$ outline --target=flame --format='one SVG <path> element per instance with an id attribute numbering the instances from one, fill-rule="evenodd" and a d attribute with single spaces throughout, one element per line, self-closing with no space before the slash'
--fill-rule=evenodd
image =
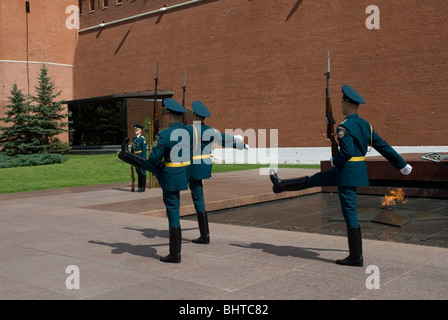
<path id="1" fill-rule="evenodd" d="M 408 199 L 405 199 L 405 194 L 403 190 L 404 189 L 398 188 L 390 191 L 388 195 L 385 195 L 384 199 L 382 199 L 382 206 L 385 207 L 393 207 L 396 205 L 396 201 L 399 201 L 404 204 L 408 202 Z"/>

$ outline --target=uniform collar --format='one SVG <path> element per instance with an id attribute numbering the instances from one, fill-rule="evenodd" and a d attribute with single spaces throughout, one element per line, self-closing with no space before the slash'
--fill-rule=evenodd
<path id="1" fill-rule="evenodd" d="M 345 119 L 355 118 L 359 118 L 359 115 L 356 113 L 348 115 L 347 115 Z"/>
<path id="2" fill-rule="evenodd" d="M 170 124 L 169 128 L 170 127 L 179 127 L 183 126 L 183 123 L 181 122 L 177 122 Z"/>

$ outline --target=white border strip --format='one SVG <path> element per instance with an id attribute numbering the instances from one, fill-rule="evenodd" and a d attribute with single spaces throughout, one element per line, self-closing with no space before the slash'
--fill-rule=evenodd
<path id="1" fill-rule="evenodd" d="M 49 62 L 31 61 L 27 61 L 9 60 L 0 60 L 0 62 L 7 63 L 21 63 L 28 64 L 26 63 L 33 64 L 45 64 L 59 66 L 70 67 L 74 67 L 74 65 L 68 64 L 55 63 Z"/>
<path id="2" fill-rule="evenodd" d="M 237 150 L 229 148 L 217 148 L 213 149 L 212 155 L 214 163 L 239 164 L 269 164 L 273 165 L 282 164 L 319 164 L 323 160 L 329 160 L 331 156 L 331 148 L 327 147 L 303 148 L 251 148 L 248 150 Z M 434 152 L 441 153 L 448 153 L 448 146 L 399 146 L 393 148 L 400 154 L 426 154 Z M 373 149 L 365 156 L 381 156 L 378 152 Z"/>

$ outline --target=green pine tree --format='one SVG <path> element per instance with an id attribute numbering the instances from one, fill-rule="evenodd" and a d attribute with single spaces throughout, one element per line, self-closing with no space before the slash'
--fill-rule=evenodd
<path id="1" fill-rule="evenodd" d="M 32 99 L 36 104 L 32 106 L 32 110 L 36 116 L 36 122 L 33 126 L 33 136 L 37 137 L 39 144 L 35 146 L 35 151 L 39 153 L 48 153 L 53 143 L 54 144 L 59 142 L 57 135 L 69 131 L 68 126 L 69 122 L 64 120 L 68 119 L 69 113 L 64 113 L 63 101 L 56 102 L 55 99 L 61 94 L 62 90 L 55 93 L 55 84 L 48 75 L 48 70 L 43 63 L 39 77 L 39 84 L 35 87 L 36 91 L 36 95 Z"/>
<path id="2" fill-rule="evenodd" d="M 34 116 L 30 114 L 31 108 L 28 100 L 21 90 L 19 90 L 17 84 L 14 84 L 11 90 L 11 96 L 8 97 L 10 104 L 6 105 L 5 117 L 0 119 L 4 123 L 10 125 L 0 126 L 0 146 L 5 154 L 13 156 L 20 154 L 27 154 L 32 152 L 27 146 L 33 144 L 33 142 L 29 124 L 33 120 Z"/>

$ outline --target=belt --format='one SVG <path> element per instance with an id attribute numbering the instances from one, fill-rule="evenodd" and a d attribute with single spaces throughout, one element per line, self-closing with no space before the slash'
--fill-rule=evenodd
<path id="1" fill-rule="evenodd" d="M 211 155 L 209 154 L 205 154 L 207 155 L 201 155 L 193 156 L 192 158 L 193 160 L 200 159 L 206 159 L 211 157 Z"/>
<path id="2" fill-rule="evenodd" d="M 142 150 L 138 151 L 134 151 L 134 153 L 142 153 Z"/>
<path id="3" fill-rule="evenodd" d="M 175 163 L 169 162 L 165 162 L 165 166 L 168 167 L 183 167 L 188 166 L 192 163 L 189 161 L 187 162 Z"/>
<path id="4" fill-rule="evenodd" d="M 365 156 L 360 156 L 362 157 L 353 157 L 347 161 L 354 162 L 358 162 L 365 161 Z"/>

